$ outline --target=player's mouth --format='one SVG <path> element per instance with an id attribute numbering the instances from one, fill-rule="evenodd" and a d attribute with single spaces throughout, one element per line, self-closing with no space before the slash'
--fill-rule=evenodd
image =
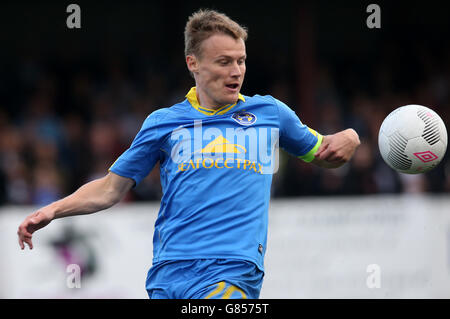
<path id="1" fill-rule="evenodd" d="M 230 84 L 226 84 L 225 86 L 228 92 L 233 93 L 237 93 L 239 91 L 239 87 L 240 87 L 239 83 L 228 83 Z"/>

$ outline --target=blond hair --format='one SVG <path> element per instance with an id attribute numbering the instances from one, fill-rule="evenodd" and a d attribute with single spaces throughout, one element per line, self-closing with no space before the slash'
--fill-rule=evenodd
<path id="1" fill-rule="evenodd" d="M 185 40 L 185 56 L 192 55 L 199 57 L 201 57 L 201 45 L 204 40 L 215 34 L 223 34 L 228 35 L 235 39 L 241 39 L 244 41 L 248 38 L 247 29 L 234 21 L 224 14 L 213 10 L 205 9 L 200 9 L 189 17 L 186 25 L 184 34 Z"/>

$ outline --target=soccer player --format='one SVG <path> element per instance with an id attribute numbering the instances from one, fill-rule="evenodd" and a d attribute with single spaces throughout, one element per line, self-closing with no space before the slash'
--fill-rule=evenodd
<path id="1" fill-rule="evenodd" d="M 146 287 L 149 298 L 258 298 L 264 275 L 264 257 L 267 245 L 268 211 L 272 176 L 276 169 L 276 151 L 278 145 L 294 156 L 325 168 L 336 168 L 350 160 L 360 142 L 357 134 L 352 128 L 331 135 L 323 136 L 304 125 L 293 111 L 282 102 L 271 96 L 245 96 L 240 93 L 246 70 L 246 29 L 225 15 L 212 10 L 199 10 L 190 17 L 185 28 L 185 53 L 187 68 L 195 80 L 195 86 L 187 94 L 185 100 L 170 107 L 157 110 L 149 115 L 129 148 L 111 166 L 106 176 L 83 185 L 76 192 L 37 211 L 26 218 L 18 228 L 19 245 L 23 250 L 26 244 L 33 249 L 32 234 L 52 221 L 62 217 L 92 213 L 106 209 L 119 202 L 127 192 L 149 174 L 159 160 L 163 193 L 153 238 L 153 263 L 148 273 Z"/>

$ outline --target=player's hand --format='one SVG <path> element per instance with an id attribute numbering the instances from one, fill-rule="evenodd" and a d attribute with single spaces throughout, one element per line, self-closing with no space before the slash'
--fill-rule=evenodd
<path id="1" fill-rule="evenodd" d="M 26 217 L 24 221 L 20 225 L 17 232 L 19 244 L 22 251 L 25 247 L 25 242 L 29 247 L 31 249 L 33 249 L 32 236 L 33 233 L 49 224 L 54 218 L 55 214 L 52 210 L 43 208 L 32 214 Z"/>
<path id="2" fill-rule="evenodd" d="M 327 162 L 332 164 L 341 165 L 349 161 L 353 155 L 356 149 L 360 144 L 359 135 L 352 129 L 348 129 L 337 133 L 332 135 L 324 136 L 322 143 L 319 148 L 315 154 L 315 156 L 318 160 Z"/>

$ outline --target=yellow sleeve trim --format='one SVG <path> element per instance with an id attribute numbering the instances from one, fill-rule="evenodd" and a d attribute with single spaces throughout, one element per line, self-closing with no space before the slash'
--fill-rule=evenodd
<path id="1" fill-rule="evenodd" d="M 314 155 L 317 151 L 321 144 L 323 140 L 323 136 L 315 131 L 311 129 L 309 129 L 316 137 L 317 135 L 318 140 L 315 146 L 307 153 L 305 155 L 299 156 L 299 158 L 308 163 L 312 161 L 315 157 Z"/>

